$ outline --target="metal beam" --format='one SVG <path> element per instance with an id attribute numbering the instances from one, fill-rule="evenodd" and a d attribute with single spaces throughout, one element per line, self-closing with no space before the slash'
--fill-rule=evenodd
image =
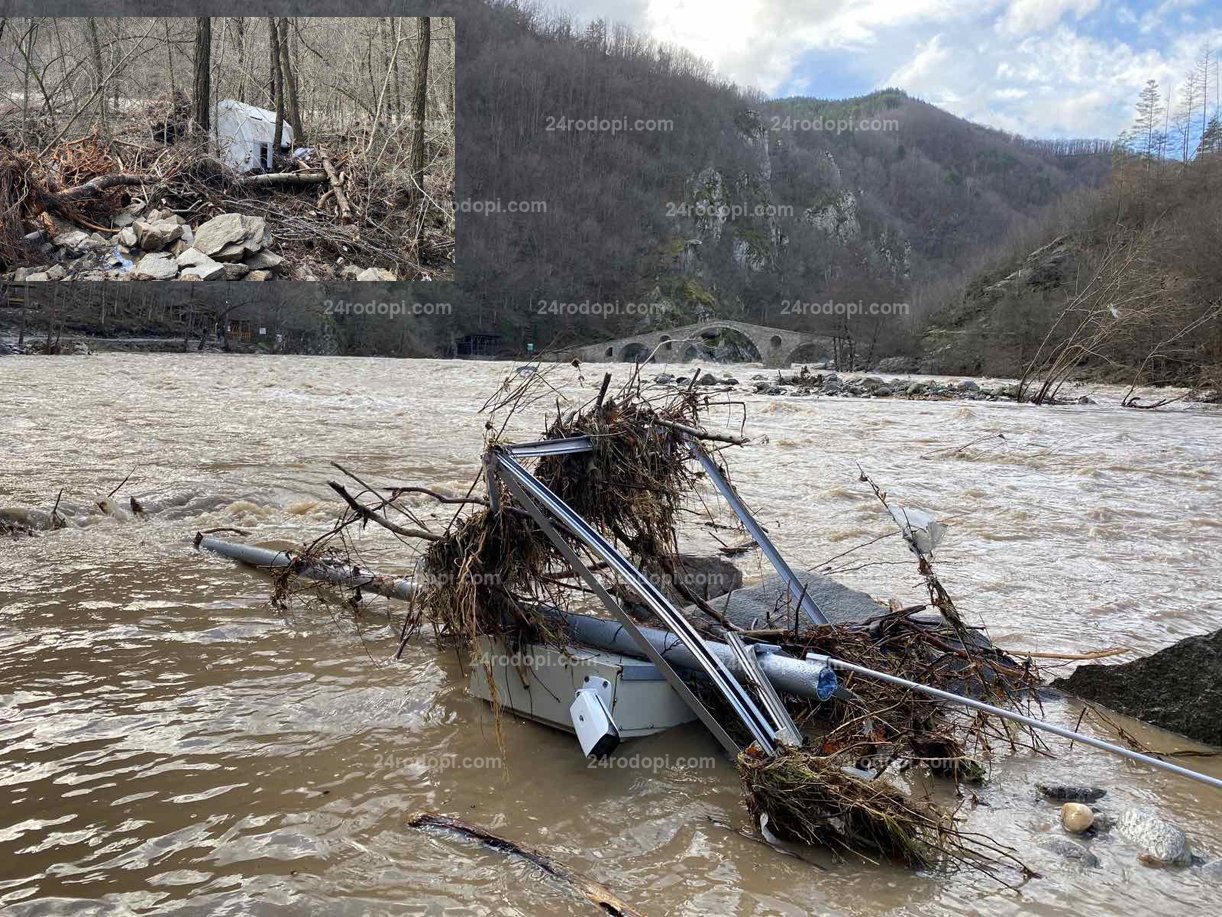
<path id="1" fill-rule="evenodd" d="M 570 565 L 596 594 L 619 623 L 620 628 L 632 637 L 632 645 L 654 664 L 674 689 L 731 756 L 736 758 L 741 749 L 667 661 L 640 632 L 638 627 L 583 562 L 577 554 L 552 526 L 536 503 L 525 493 L 516 481 L 507 478 L 506 486 Z"/>
<path id="2" fill-rule="evenodd" d="M 699 660 L 701 668 L 724 697 L 766 754 L 775 752 L 771 726 L 750 695 L 713 653 L 709 652 L 702 639 L 692 626 L 647 577 L 626 559 L 578 514 L 508 455 L 502 452 L 498 456 L 500 467 L 507 481 L 511 480 L 545 508 L 572 534 L 621 577 L 665 624 L 684 641 Z"/>
<path id="3" fill-rule="evenodd" d="M 587 436 L 556 439 L 500 446 L 500 451 L 518 458 L 528 458 L 544 457 L 593 451 L 593 441 Z"/>

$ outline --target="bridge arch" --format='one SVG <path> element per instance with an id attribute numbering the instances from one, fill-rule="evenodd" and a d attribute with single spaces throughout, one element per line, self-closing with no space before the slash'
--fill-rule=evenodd
<path id="1" fill-rule="evenodd" d="M 647 361 L 652 362 L 656 362 L 656 357 L 651 355 L 651 348 L 639 341 L 632 341 L 623 346 L 620 352 L 619 362 L 626 362 L 639 363 Z"/>
<path id="2" fill-rule="evenodd" d="M 763 362 L 765 350 L 760 347 L 759 335 L 752 334 L 750 329 L 743 326 L 739 323 L 714 321 L 703 324 L 694 337 L 707 341 L 717 338 L 728 339 L 732 342 L 744 353 L 748 356 L 748 362 Z"/>
<path id="3" fill-rule="evenodd" d="M 831 361 L 834 355 L 827 341 L 823 340 L 808 340 L 799 344 L 790 351 L 788 356 L 783 363 L 782 368 L 797 363 L 821 363 Z"/>

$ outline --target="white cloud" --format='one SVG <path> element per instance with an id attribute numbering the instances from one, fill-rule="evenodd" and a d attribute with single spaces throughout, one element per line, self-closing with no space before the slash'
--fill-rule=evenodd
<path id="1" fill-rule="evenodd" d="M 1183 79 L 1203 41 L 1222 41 L 1222 28 L 1184 38 L 1162 51 L 1136 50 L 1122 42 L 1081 35 L 1064 23 L 1047 35 L 1029 37 L 1018 43 L 989 37 L 975 53 L 941 53 L 948 48 L 961 49 L 970 43 L 963 35 L 938 35 L 938 66 L 927 66 L 931 51 L 929 46 L 920 47 L 909 61 L 892 72 L 884 82 L 896 85 L 971 120 L 1034 136 L 1077 136 L 1114 137 L 1129 124 L 1137 95 L 1148 79 L 1157 79 L 1164 88 Z"/>
<path id="2" fill-rule="evenodd" d="M 915 85 L 934 86 L 940 84 L 941 78 L 951 63 L 951 51 L 944 45 L 942 34 L 936 34 L 920 47 L 912 59 L 891 74 L 887 81 L 888 85 L 903 86 Z"/>
<path id="3" fill-rule="evenodd" d="M 568 7 L 585 18 L 605 16 L 699 54 L 730 80 L 774 94 L 830 95 L 827 72 L 810 67 L 803 59 L 814 54 L 823 68 L 835 68 L 837 88 L 846 84 L 846 72 L 863 90 L 894 85 L 973 120 L 1034 136 L 1115 136 L 1129 123 L 1135 98 L 1148 78 L 1164 85 L 1181 82 L 1204 41 L 1222 45 L 1222 5 L 1216 0 L 1165 0 L 1136 14 L 1127 0 L 644 0 L 567 0 Z"/>
<path id="4" fill-rule="evenodd" d="M 1057 25 L 1066 14 L 1071 12 L 1078 18 L 1095 11 L 1100 6 L 1100 0 L 1011 0 L 1001 20 L 1001 28 L 1010 34 L 1025 35 L 1035 31 L 1043 31 Z"/>
<path id="5" fill-rule="evenodd" d="M 924 25 L 934 26 L 1001 5 L 1005 0 L 569 0 L 568 8 L 587 18 L 602 16 L 630 25 L 660 40 L 672 42 L 711 62 L 719 72 L 738 83 L 775 93 L 800 76 L 794 72 L 804 54 L 822 51 L 861 51 L 873 48 L 881 35 Z"/>

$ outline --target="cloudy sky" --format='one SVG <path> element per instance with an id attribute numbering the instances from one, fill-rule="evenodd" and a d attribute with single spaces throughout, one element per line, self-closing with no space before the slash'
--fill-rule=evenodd
<path id="1" fill-rule="evenodd" d="M 861 94 L 883 86 L 896 86 L 966 118 L 1032 136 L 1087 136 L 1113 138 L 1130 123 L 1137 95 L 1147 79 L 1157 79 L 1163 87 L 1180 84 L 1205 43 L 1222 49 L 1222 0 L 553 0 L 553 4 L 585 19 L 603 17 L 630 25 L 636 30 L 682 46 L 712 62 L 720 73 L 740 84 L 754 86 L 775 97 L 798 95 L 834 98 Z"/>

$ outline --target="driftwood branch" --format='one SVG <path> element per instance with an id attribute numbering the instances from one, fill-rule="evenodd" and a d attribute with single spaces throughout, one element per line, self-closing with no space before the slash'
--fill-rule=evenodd
<path id="1" fill-rule="evenodd" d="M 70 203 L 91 198 L 111 188 L 116 187 L 140 184 L 145 181 L 145 177 L 132 174 L 112 174 L 97 177 L 79 186 L 60 192 L 55 192 L 55 196 L 61 203 Z"/>
<path id="2" fill-rule="evenodd" d="M 399 496 L 406 494 L 420 494 L 428 496 L 442 504 L 473 504 L 488 506 L 488 502 L 486 498 L 476 496 L 466 497 L 459 497 L 447 496 L 428 488 L 420 486 L 394 486 L 385 488 L 392 493 L 392 500 L 398 499 Z"/>
<path id="3" fill-rule="evenodd" d="M 746 445 L 751 441 L 747 438 L 712 432 L 661 419 L 654 419 L 654 424 L 672 429 L 689 435 L 697 439 L 721 442 L 736 445 Z"/>
<path id="4" fill-rule="evenodd" d="M 321 156 L 326 176 L 331 184 L 331 189 L 334 193 L 334 198 L 339 209 L 342 223 L 353 223 L 352 211 L 346 195 L 343 190 L 341 178 L 337 174 L 327 154 L 323 152 Z"/>
<path id="5" fill-rule="evenodd" d="M 327 182 L 329 178 L 325 172 L 311 171 L 302 171 L 298 172 L 278 173 L 268 173 L 244 176 L 237 180 L 238 184 L 257 187 L 266 186 L 293 185 L 320 184 Z"/>
<path id="6" fill-rule="evenodd" d="M 432 813 L 421 813 L 411 818 L 407 825 L 414 828 L 435 827 L 448 829 L 479 841 L 494 849 L 520 857 L 537 866 L 550 876 L 572 887 L 603 912 L 620 917 L 644 917 L 641 913 L 618 897 L 605 886 L 559 863 L 537 850 L 525 847 L 479 827 L 460 820 Z"/>
<path id="7" fill-rule="evenodd" d="M 331 481 L 327 485 L 338 494 L 359 517 L 373 522 L 402 537 L 426 539 L 432 541 L 440 540 L 441 536 L 421 529 L 409 529 L 398 525 L 378 515 L 361 504 L 347 492 L 345 488 L 337 482 Z"/>

